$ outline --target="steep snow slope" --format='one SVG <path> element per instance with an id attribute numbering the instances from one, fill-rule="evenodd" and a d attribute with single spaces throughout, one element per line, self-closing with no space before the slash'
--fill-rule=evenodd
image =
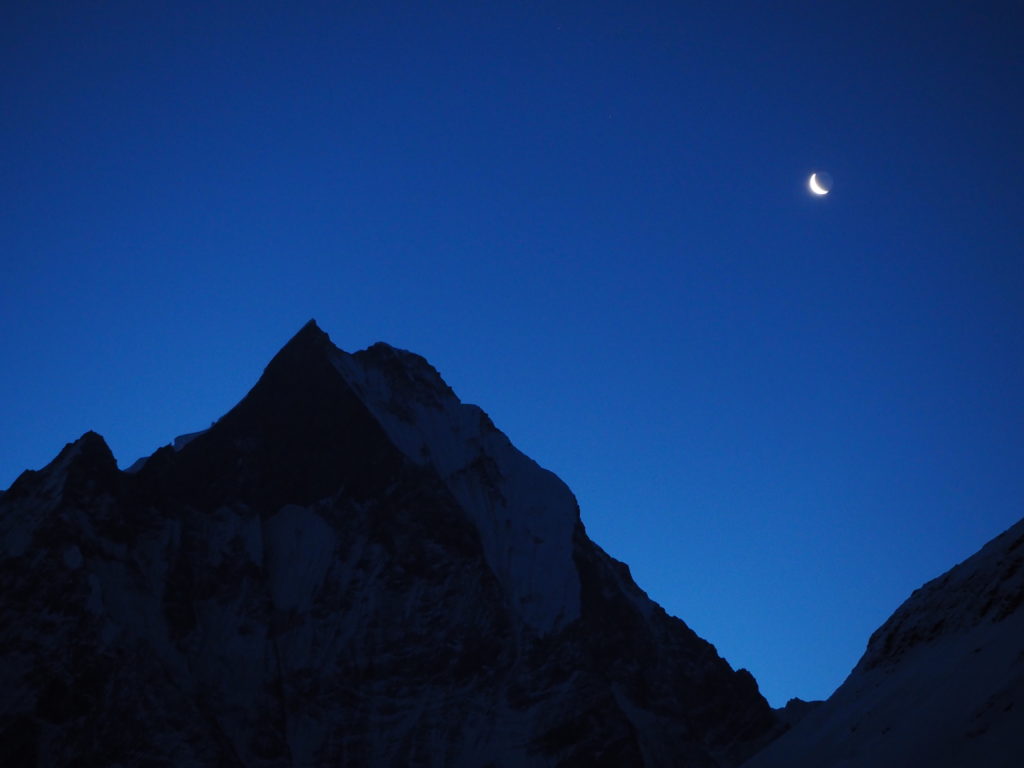
<path id="1" fill-rule="evenodd" d="M 1024 576 L 1024 519 L 961 564 L 916 591 L 871 638 L 865 654 L 843 685 L 822 705 L 809 713 L 796 727 L 746 764 L 744 768 L 905 768 L 912 765 L 933 768 L 1017 768 L 1024 764 Z"/>
<path id="2" fill-rule="evenodd" d="M 579 616 L 579 583 L 572 560 L 572 536 L 578 520 L 578 507 L 572 494 L 561 480 L 518 451 L 479 407 L 463 404 L 423 357 L 379 343 L 364 351 L 349 356 L 339 350 L 331 358 L 408 459 L 433 467 L 463 508 L 471 514 L 490 568 L 513 599 L 515 611 L 535 630 L 548 630 Z"/>
<path id="3" fill-rule="evenodd" d="M 463 405 L 422 357 L 381 345 L 348 356 L 311 322 L 279 352 L 247 397 L 209 429 L 162 449 L 123 473 L 100 436 L 90 433 L 69 446 L 43 471 L 24 473 L 0 500 L 0 750 L 6 766 L 35 764 L 286 766 L 357 765 L 447 766 L 732 766 L 770 739 L 778 724 L 748 672 L 733 670 L 682 622 L 665 614 L 631 580 L 628 570 L 587 539 L 571 492 L 555 477 L 518 452 L 478 407 Z"/>

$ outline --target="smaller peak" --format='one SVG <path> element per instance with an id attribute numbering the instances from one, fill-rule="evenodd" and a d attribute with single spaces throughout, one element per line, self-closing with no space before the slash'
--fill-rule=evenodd
<path id="1" fill-rule="evenodd" d="M 373 357 L 383 357 L 387 356 L 391 357 L 398 356 L 403 353 L 409 354 L 404 350 L 400 349 L 383 341 L 376 341 L 364 350 L 360 350 L 357 354 L 362 354 Z"/>
<path id="2" fill-rule="evenodd" d="M 368 361 L 373 364 L 392 368 L 399 367 L 426 368 L 436 376 L 440 376 L 424 357 L 408 350 L 399 348 L 382 341 L 377 341 L 365 349 L 353 354 L 358 359 Z"/>
<path id="3" fill-rule="evenodd" d="M 49 466 L 53 466 L 59 462 L 67 463 L 77 459 L 81 456 L 88 455 L 112 456 L 112 452 L 103 437 L 93 430 L 89 430 L 76 440 L 66 444 Z"/>
<path id="4" fill-rule="evenodd" d="M 395 347 L 383 341 L 378 341 L 367 348 L 354 353 L 353 357 L 363 365 L 365 369 L 376 371 L 394 386 L 405 387 L 407 393 L 414 390 L 420 394 L 410 396 L 422 399 L 424 392 L 433 392 L 427 399 L 436 400 L 437 394 L 454 397 L 454 393 L 434 367 L 423 356 L 407 350 Z"/>
<path id="5" fill-rule="evenodd" d="M 376 359 L 384 359 L 395 358 L 430 366 L 429 362 L 421 355 L 406 349 L 392 345 L 384 341 L 376 341 L 365 349 L 359 351 L 354 354 Z"/>
<path id="6" fill-rule="evenodd" d="M 82 446 L 99 447 L 101 446 L 109 449 L 105 440 L 100 434 L 92 430 L 87 430 L 73 445 L 81 444 Z"/>
<path id="7" fill-rule="evenodd" d="M 89 430 L 76 440 L 65 444 L 56 457 L 40 470 L 26 470 L 19 476 L 8 490 L 8 497 L 13 499 L 47 487 L 63 487 L 69 477 L 86 477 L 93 475 L 108 482 L 119 474 L 116 461 L 112 452 L 103 437 L 94 431 Z"/>
<path id="8" fill-rule="evenodd" d="M 103 437 L 93 430 L 89 430 L 77 440 L 71 444 L 69 454 L 77 457 L 87 457 L 105 464 L 113 463 L 116 468 L 116 461 L 110 448 Z"/>

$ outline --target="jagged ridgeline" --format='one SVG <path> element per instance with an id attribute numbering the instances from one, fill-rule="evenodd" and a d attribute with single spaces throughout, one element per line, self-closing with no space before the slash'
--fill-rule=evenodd
<path id="1" fill-rule="evenodd" d="M 626 568 L 587 538 L 573 494 L 559 479 L 519 452 L 478 407 L 462 404 L 424 358 L 381 344 L 347 355 L 311 321 L 276 355 L 249 394 L 211 427 L 120 471 L 103 438 L 91 432 L 66 447 L 45 469 L 24 473 L 0 499 L 0 754 L 4 765 L 291 766 L 688 766 L 707 768 L 735 766 L 777 734 L 780 724 L 746 671 L 735 671 L 680 620 L 669 616 L 634 584 Z"/>

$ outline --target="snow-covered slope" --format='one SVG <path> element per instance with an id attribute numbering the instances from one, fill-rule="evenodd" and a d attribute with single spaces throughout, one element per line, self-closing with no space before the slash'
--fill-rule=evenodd
<path id="1" fill-rule="evenodd" d="M 472 516 L 489 566 L 513 601 L 516 613 L 535 630 L 550 630 L 579 616 L 579 583 L 572 560 L 573 533 L 579 517 L 576 501 L 565 483 L 517 450 L 478 406 L 462 404 L 429 363 L 420 356 L 379 343 L 352 356 L 338 350 L 331 359 L 385 429 L 391 440 L 411 461 L 433 467 L 460 504 Z"/>
<path id="2" fill-rule="evenodd" d="M 744 768 L 906 768 L 913 765 L 934 768 L 1019 768 L 1024 762 L 1024 519 L 968 559 L 916 591 L 870 639 L 867 651 L 843 685 L 823 704 L 809 713 L 796 727 L 746 764 Z"/>
<path id="3" fill-rule="evenodd" d="M 710 645 L 648 599 L 621 565 L 588 540 L 573 497 L 560 480 L 520 454 L 479 408 L 462 404 L 423 358 L 381 344 L 349 356 L 311 322 L 281 350 L 246 397 L 208 430 L 176 442 L 122 473 L 102 438 L 92 432 L 66 447 L 46 469 L 24 473 L 0 499 L 0 754 L 5 765 L 442 766 L 733 766 L 771 738 L 779 726 L 748 672 L 732 670 Z"/>

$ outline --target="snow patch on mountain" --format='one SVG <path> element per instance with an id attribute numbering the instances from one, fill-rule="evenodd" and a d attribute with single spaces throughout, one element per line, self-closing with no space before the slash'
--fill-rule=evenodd
<path id="1" fill-rule="evenodd" d="M 270 577 L 270 586 L 275 608 L 286 611 L 308 611 L 317 587 L 323 582 L 332 560 L 337 539 L 331 526 L 312 510 L 294 505 L 287 505 L 264 523 L 266 542 L 266 567 Z"/>

